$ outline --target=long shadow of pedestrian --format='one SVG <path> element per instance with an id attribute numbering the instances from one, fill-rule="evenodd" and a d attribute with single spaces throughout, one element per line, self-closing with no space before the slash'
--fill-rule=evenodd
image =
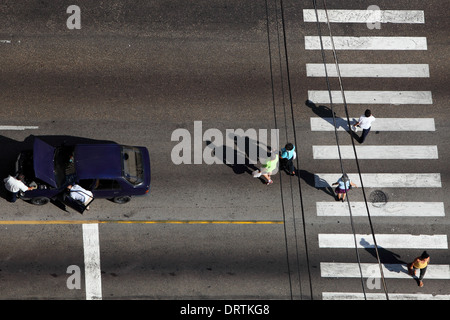
<path id="1" fill-rule="evenodd" d="M 389 271 L 398 273 L 402 272 L 408 274 L 408 271 L 406 267 L 406 262 L 400 259 L 401 256 L 380 246 L 377 246 L 378 254 L 381 262 Z M 369 243 L 366 239 L 362 238 L 360 243 L 365 249 L 368 252 L 374 257 L 377 258 L 375 247 Z"/>
<path id="2" fill-rule="evenodd" d="M 252 172 L 259 169 L 255 164 L 260 158 L 266 158 L 266 156 L 258 154 L 259 146 L 259 141 L 256 141 L 246 136 L 241 137 L 236 135 L 232 135 L 228 136 L 234 140 L 234 147 L 230 147 L 226 145 L 217 145 L 208 140 L 206 142 L 206 148 L 210 148 L 211 156 L 215 159 L 215 163 L 222 163 L 231 168 L 235 174 L 241 174 L 246 173 L 251 175 Z M 267 153 L 271 150 L 270 146 L 264 146 L 267 148 L 263 152 Z M 261 176 L 257 179 L 265 184 L 266 182 Z M 242 141 L 244 142 L 244 146 L 242 146 Z"/>
<path id="3" fill-rule="evenodd" d="M 333 116 L 333 111 L 329 107 L 322 105 L 317 106 L 315 103 L 310 100 L 306 100 L 305 105 L 309 107 L 314 113 L 329 123 L 334 127 Z M 354 131 L 350 130 L 346 119 L 338 117 L 334 111 L 334 115 L 336 124 L 336 129 L 342 128 L 350 134 L 356 141 L 360 142 L 360 138 Z M 356 119 L 351 119 L 351 121 L 356 122 Z"/>
<path id="4" fill-rule="evenodd" d="M 304 180 L 308 185 L 324 192 L 328 195 L 335 197 L 334 189 L 326 183 L 327 187 L 316 187 L 316 180 L 318 179 L 319 181 L 326 182 L 326 181 L 322 179 L 318 176 L 312 173 L 305 170 L 301 170 L 297 169 L 296 172 L 296 176 L 297 176 Z M 324 186 L 324 183 L 320 184 Z"/>

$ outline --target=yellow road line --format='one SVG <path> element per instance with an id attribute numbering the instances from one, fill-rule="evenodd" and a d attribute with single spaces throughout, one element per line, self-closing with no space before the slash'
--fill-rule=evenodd
<path id="1" fill-rule="evenodd" d="M 45 225 L 68 224 L 106 224 L 110 223 L 121 224 L 244 224 L 248 225 L 255 224 L 283 224 L 283 221 L 278 220 L 258 221 L 246 220 L 242 221 L 226 220 L 7 220 L 3 221 L 0 221 L 0 225 Z"/>

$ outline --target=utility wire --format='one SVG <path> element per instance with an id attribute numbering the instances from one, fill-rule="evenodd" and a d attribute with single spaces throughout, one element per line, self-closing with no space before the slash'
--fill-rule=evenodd
<path id="1" fill-rule="evenodd" d="M 295 145 L 297 145 L 297 139 L 295 122 L 293 108 L 292 88 L 291 83 L 290 77 L 289 58 L 287 48 L 287 44 L 286 29 L 284 11 L 284 5 L 283 0 L 280 0 L 280 6 L 282 26 L 284 45 L 286 69 L 286 74 L 288 87 L 289 99 L 289 103 L 291 111 L 291 117 L 293 130 L 294 140 Z M 306 262 L 308 273 L 309 281 L 309 285 L 311 300 L 313 297 L 310 263 L 308 245 L 306 233 L 305 213 L 303 201 L 301 183 L 300 174 L 297 174 L 297 178 L 300 198 L 300 203 L 302 219 L 303 234 L 306 256 Z M 297 168 L 300 168 L 299 163 L 299 157 L 296 158 Z M 293 216 L 294 222 L 294 229 L 296 233 L 295 213 Z M 297 245 L 297 239 L 296 242 Z"/>

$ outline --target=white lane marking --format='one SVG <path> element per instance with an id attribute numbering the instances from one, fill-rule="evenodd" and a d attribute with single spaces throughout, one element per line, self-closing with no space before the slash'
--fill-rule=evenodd
<path id="1" fill-rule="evenodd" d="M 438 159 L 438 151 L 437 146 L 397 145 L 379 145 L 375 146 L 369 145 L 365 146 L 357 145 L 355 147 L 358 159 L 434 159 Z M 339 153 L 336 145 L 330 145 L 328 146 L 313 146 L 313 159 L 339 159 Z M 353 146 L 346 145 L 339 147 L 341 159 L 355 159 L 355 156 Z"/>
<path id="2" fill-rule="evenodd" d="M 345 278 L 360 278 L 361 275 L 358 263 L 339 263 L 321 262 L 320 265 L 321 277 Z M 408 274 L 407 265 L 405 264 L 382 264 L 384 277 L 388 278 L 407 279 L 412 277 Z M 450 265 L 428 264 L 426 275 L 427 280 L 438 279 L 444 279 L 446 280 L 450 279 Z M 362 276 L 365 278 L 373 277 L 374 278 L 381 278 L 378 264 L 366 263 L 361 263 Z"/>
<path id="3" fill-rule="evenodd" d="M 1 126 L 0 124 L 0 130 L 24 130 L 39 129 L 39 127 L 37 126 L 13 126 L 7 125 Z"/>
<path id="4" fill-rule="evenodd" d="M 361 174 L 363 181 L 365 187 L 370 188 L 376 187 L 395 188 L 442 188 L 440 173 L 376 173 L 374 174 Z M 316 188 L 324 188 L 329 187 L 339 179 L 343 174 L 332 174 L 318 173 L 314 175 Z M 361 186 L 359 175 L 354 173 L 347 173 L 350 180 L 358 186 Z"/>
<path id="5" fill-rule="evenodd" d="M 322 292 L 322 300 L 364 300 L 365 298 L 368 300 L 386 300 L 386 295 L 383 293 L 367 293 L 364 297 L 364 293 L 352 292 Z M 409 293 L 388 293 L 389 300 L 450 300 L 450 295 L 435 295 L 431 294 Z"/>
<path id="6" fill-rule="evenodd" d="M 371 131 L 436 131 L 434 118 L 378 118 L 378 116 L 376 121 L 372 123 Z M 319 117 L 310 117 L 311 131 L 334 131 L 334 125 L 332 116 L 323 118 Z M 338 132 L 339 131 L 348 131 L 347 119 L 340 118 L 336 117 L 335 119 Z M 355 123 L 360 117 L 354 117 L 349 119 L 351 124 Z"/>
<path id="7" fill-rule="evenodd" d="M 432 96 L 431 91 L 352 91 L 346 90 L 344 93 L 347 104 L 391 104 L 395 105 L 406 104 L 432 104 Z M 315 103 L 330 103 L 330 93 L 326 90 L 308 90 L 308 99 Z M 343 103 L 342 91 L 336 90 L 331 92 L 331 97 L 334 103 Z"/>
<path id="8" fill-rule="evenodd" d="M 11 40 L 0 40 L 0 43 L 10 44 L 11 42 Z"/>
<path id="9" fill-rule="evenodd" d="M 375 22 L 386 23 L 398 23 L 421 24 L 425 23 L 424 10 L 348 10 L 344 9 L 340 10 L 335 10 L 331 9 L 327 11 L 329 21 L 333 23 L 371 23 Z M 303 14 L 304 22 L 316 22 L 317 20 L 315 9 L 303 9 Z M 327 22 L 327 16 L 324 9 L 319 9 L 317 12 L 319 22 Z"/>
<path id="10" fill-rule="evenodd" d="M 383 205 L 375 202 L 375 206 L 369 203 L 368 206 L 370 215 L 374 217 L 441 217 L 445 216 L 444 202 L 390 202 L 390 201 Z M 316 210 L 317 216 L 349 216 L 350 214 L 347 203 L 329 202 L 316 202 Z M 365 202 L 351 202 L 351 208 L 352 216 L 362 216 L 367 217 L 367 210 Z"/>
<path id="11" fill-rule="evenodd" d="M 399 234 L 376 234 L 376 238 L 377 246 L 382 248 L 403 249 L 448 249 L 447 235 L 421 235 Z M 355 236 L 358 248 L 375 248 L 373 238 L 371 234 L 318 234 L 319 248 L 355 248 Z"/>
<path id="12" fill-rule="evenodd" d="M 428 64 L 339 64 L 339 73 L 341 77 L 364 77 L 387 78 L 401 78 L 405 77 L 422 78 L 429 78 L 430 76 Z M 326 75 L 329 77 L 337 77 L 338 73 L 335 64 L 323 64 L 307 63 L 306 65 L 307 77 L 325 77 Z"/>
<path id="13" fill-rule="evenodd" d="M 427 37 L 360 37 L 338 36 L 333 36 L 334 49 L 339 50 L 427 50 Z M 305 36 L 305 50 L 321 50 L 321 46 L 320 37 L 316 36 Z M 324 50 L 332 50 L 333 48 L 330 37 L 328 36 L 322 36 L 322 42 Z"/>
<path id="14" fill-rule="evenodd" d="M 83 232 L 84 255 L 85 271 L 86 299 L 89 300 L 101 300 L 102 298 L 101 274 L 100 263 L 99 232 L 98 224 L 82 224 Z"/>

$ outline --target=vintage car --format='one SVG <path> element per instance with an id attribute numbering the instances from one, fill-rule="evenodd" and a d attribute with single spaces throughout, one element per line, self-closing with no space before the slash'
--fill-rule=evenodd
<path id="1" fill-rule="evenodd" d="M 150 192 L 150 159 L 147 147 L 127 146 L 114 143 L 80 144 L 53 146 L 34 136 L 33 149 L 21 152 L 16 160 L 16 175 L 23 174 L 25 178 L 25 183 L 29 186 L 34 186 L 35 189 L 19 193 L 20 198 L 37 205 L 47 204 L 51 200 L 58 200 L 82 213 L 90 205 L 73 199 L 69 195 L 68 186 L 77 184 L 83 188 L 92 192 L 94 199 L 101 198 L 106 198 L 122 204 L 129 202 L 132 196 L 144 195 Z"/>

